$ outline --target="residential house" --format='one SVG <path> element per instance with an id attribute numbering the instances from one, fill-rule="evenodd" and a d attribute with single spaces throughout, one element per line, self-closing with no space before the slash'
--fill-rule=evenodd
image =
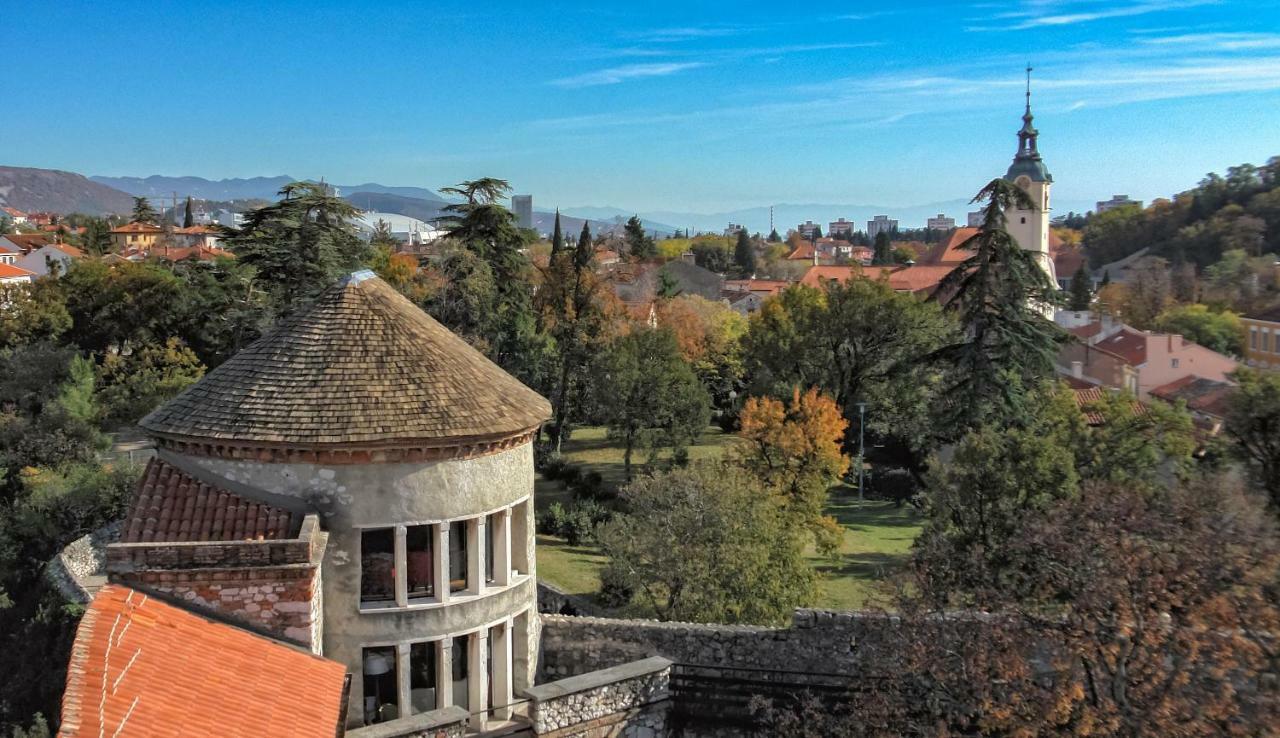
<path id="1" fill-rule="evenodd" d="M 0 262 L 0 285 L 30 284 L 36 275 L 30 271 L 7 262 Z"/>
<path id="2" fill-rule="evenodd" d="M 1212 380 L 1192 375 L 1189 375 L 1152 389 L 1149 395 L 1175 405 L 1181 400 L 1192 416 L 1197 429 L 1202 435 L 1215 436 L 1221 431 L 1228 411 L 1230 397 L 1235 390 L 1235 385 L 1225 382 Z"/>
<path id="3" fill-rule="evenodd" d="M 607 276 L 618 298 L 625 303 L 644 305 L 655 299 L 664 280 L 670 284 L 676 295 L 697 295 L 712 301 L 720 300 L 725 281 L 723 276 L 688 261 L 676 260 L 665 263 L 618 264 L 608 270 Z"/>
<path id="4" fill-rule="evenodd" d="M 758 311 L 762 305 L 765 298 L 759 294 L 744 290 L 726 289 L 721 292 L 721 301 L 727 304 L 729 308 L 745 316 Z"/>
<path id="5" fill-rule="evenodd" d="M 24 225 L 28 223 L 27 213 L 12 207 L 4 206 L 0 208 L 0 214 L 12 221 L 14 225 Z"/>
<path id="6" fill-rule="evenodd" d="M 156 244 L 163 234 L 163 229 L 150 223 L 142 223 L 134 222 L 112 229 L 110 233 L 113 241 L 114 250 L 123 253 L 131 251 L 145 253 L 150 251 Z"/>
<path id="7" fill-rule="evenodd" d="M 83 257 L 83 252 L 76 248 L 67 244 L 56 243 L 41 246 L 31 250 L 17 261 L 17 265 L 29 271 L 38 276 L 44 276 L 54 273 L 58 275 L 65 274 L 70 267 L 72 262 Z"/>
<path id="8" fill-rule="evenodd" d="M 1280 369 L 1280 307 L 1264 311 L 1252 313 L 1241 316 L 1241 321 L 1247 334 L 1244 346 L 1244 361 L 1249 366 L 1262 369 Z"/>
<path id="9" fill-rule="evenodd" d="M 217 228 L 206 225 L 194 225 L 189 227 L 173 229 L 173 237 L 177 245 L 187 247 L 200 247 L 210 249 L 220 249 L 221 231 Z"/>

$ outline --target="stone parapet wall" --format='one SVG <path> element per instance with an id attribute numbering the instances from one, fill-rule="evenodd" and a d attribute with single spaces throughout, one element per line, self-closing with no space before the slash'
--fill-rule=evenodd
<path id="1" fill-rule="evenodd" d="M 459 707 L 451 706 L 442 709 L 421 713 L 374 725 L 347 730 L 345 734 L 346 738 L 460 738 L 465 734 L 468 717 L 467 711 Z"/>
<path id="2" fill-rule="evenodd" d="M 323 547 L 324 537 L 319 530 L 318 516 L 308 515 L 304 520 L 297 538 L 282 540 L 223 541 L 180 542 L 112 543 L 107 547 L 107 568 L 113 572 L 148 569 L 196 569 L 200 568 L 276 566 L 292 564 L 308 564 L 318 555 L 317 546 Z"/>
<path id="3" fill-rule="evenodd" d="M 538 612 L 546 614 L 571 615 L 600 615 L 600 609 L 584 597 L 568 593 L 542 580 L 538 580 L 537 588 Z"/>
<path id="4" fill-rule="evenodd" d="M 789 627 L 771 627 L 670 623 L 648 620 L 542 615 L 542 648 L 540 673 L 543 679 L 559 679 L 658 655 L 682 664 L 703 664 L 803 672 L 817 671 L 853 675 L 874 664 L 876 650 L 892 629 L 892 617 L 877 613 L 841 612 L 803 609 L 797 610 Z"/>
<path id="5" fill-rule="evenodd" d="M 656 738 L 666 735 L 670 706 L 669 691 L 672 661 L 661 657 L 652 657 L 532 687 L 523 695 L 531 700 L 532 727 L 536 735 L 554 738 Z"/>

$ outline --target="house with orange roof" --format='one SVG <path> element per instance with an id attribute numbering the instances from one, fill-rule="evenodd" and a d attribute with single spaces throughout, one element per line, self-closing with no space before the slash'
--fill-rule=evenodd
<path id="1" fill-rule="evenodd" d="M 17 265 L 31 272 L 37 276 L 45 276 L 51 274 L 61 275 L 66 273 L 73 261 L 83 258 L 83 251 L 67 244 L 54 243 L 45 245 L 30 251 L 17 261 Z"/>
<path id="2" fill-rule="evenodd" d="M 196 247 L 214 249 L 220 249 L 221 231 L 217 228 L 204 224 L 174 229 L 173 233 L 175 242 L 180 246 L 187 247 Z"/>
<path id="3" fill-rule="evenodd" d="M 14 225 L 25 225 L 27 222 L 27 213 L 12 207 L 4 206 L 0 206 L 0 213 L 12 221 Z"/>
<path id="4" fill-rule="evenodd" d="M 122 585 L 108 584 L 98 591 L 79 622 L 68 665 L 59 738 L 98 738 L 102 736 L 290 736 L 300 738 L 333 738 L 346 732 L 348 676 L 343 664 L 314 655 L 306 650 L 192 611 L 160 597 Z"/>
<path id="5" fill-rule="evenodd" d="M 0 285 L 11 285 L 30 284 L 37 275 L 30 271 L 22 268 L 11 263 L 4 262 L 0 262 Z"/>
<path id="6" fill-rule="evenodd" d="M 163 229 L 150 223 L 132 222 L 110 230 L 114 250 L 122 253 L 130 250 L 146 252 L 150 250 L 157 242 L 163 234 Z"/>
<path id="7" fill-rule="evenodd" d="M 1176 380 L 1152 389 L 1149 395 L 1170 403 L 1182 402 L 1191 414 L 1198 430 L 1211 436 L 1216 435 L 1221 431 L 1228 413 L 1230 398 L 1236 390 L 1235 385 L 1189 374 Z"/>

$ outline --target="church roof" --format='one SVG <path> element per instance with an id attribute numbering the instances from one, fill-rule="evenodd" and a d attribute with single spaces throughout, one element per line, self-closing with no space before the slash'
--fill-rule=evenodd
<path id="1" fill-rule="evenodd" d="M 321 449 L 344 445 L 389 446 L 412 441 L 458 441 L 505 436 L 534 429 L 551 415 L 549 403 L 448 330 L 376 276 L 366 270 L 350 275 L 321 294 L 314 303 L 206 375 L 203 379 L 143 419 L 139 425 L 150 433 L 181 440 L 220 440 Z"/>

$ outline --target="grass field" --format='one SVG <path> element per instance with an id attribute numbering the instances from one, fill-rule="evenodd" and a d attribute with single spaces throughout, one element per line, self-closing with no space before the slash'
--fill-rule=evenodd
<path id="1" fill-rule="evenodd" d="M 886 580 L 905 562 L 911 545 L 920 529 L 922 516 L 911 506 L 896 507 L 890 502 L 871 501 L 859 502 L 846 487 L 834 489 L 826 511 L 846 528 L 838 554 L 832 557 L 811 556 L 822 577 L 814 606 L 835 609 L 855 609 L 885 605 L 893 590 Z M 571 546 L 556 537 L 537 535 L 538 576 L 570 593 L 587 596 L 597 592 L 599 585 L 598 573 L 605 560 L 592 546 Z M 608 484 L 623 484 L 622 450 L 606 438 L 603 428 L 578 429 L 564 446 L 563 455 L 585 472 L 598 471 Z M 719 458 L 735 440 L 734 436 L 710 427 L 697 445 L 689 449 L 691 459 Z M 567 504 L 572 497 L 562 484 L 545 480 L 538 476 L 534 503 L 539 511 L 555 501 Z"/>

